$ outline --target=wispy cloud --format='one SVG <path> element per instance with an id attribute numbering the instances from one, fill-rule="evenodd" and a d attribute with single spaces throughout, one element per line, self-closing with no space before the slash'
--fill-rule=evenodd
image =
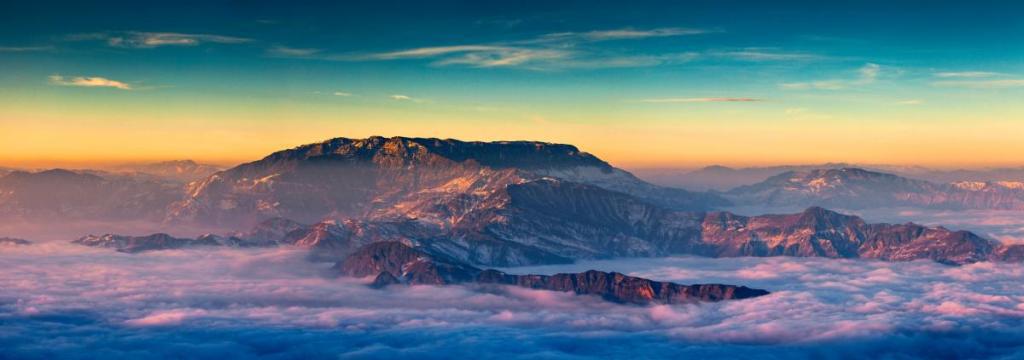
<path id="1" fill-rule="evenodd" d="M 0 46 L 0 53 L 11 53 L 34 52 L 49 51 L 54 50 L 54 46 L 26 46 L 18 47 Z"/>
<path id="2" fill-rule="evenodd" d="M 881 66 L 877 64 L 871 63 L 867 63 L 858 70 L 860 77 L 860 79 L 856 81 L 861 84 L 865 84 L 872 83 L 877 79 L 881 71 Z"/>
<path id="3" fill-rule="evenodd" d="M 266 50 L 268 54 L 272 56 L 285 57 L 297 57 L 297 58 L 313 56 L 321 52 L 323 50 L 311 48 L 294 48 L 282 46 L 274 46 Z"/>
<path id="4" fill-rule="evenodd" d="M 623 29 L 601 30 L 582 32 L 571 32 L 553 33 L 544 35 L 533 41 L 563 41 L 567 40 L 602 41 L 640 39 L 662 37 L 668 37 L 704 34 L 712 31 L 701 29 L 677 28 L 660 28 L 644 30 L 640 30 L 628 28 Z"/>
<path id="5" fill-rule="evenodd" d="M 102 77 L 87 77 L 81 76 L 69 77 L 65 77 L 58 74 L 54 74 L 49 77 L 49 82 L 52 84 L 64 86 L 93 87 L 106 87 L 124 90 L 133 90 L 133 87 L 127 83 Z"/>
<path id="6" fill-rule="evenodd" d="M 785 83 L 779 84 L 780 88 L 788 90 L 807 90 L 811 89 L 824 90 L 835 90 L 844 89 L 846 86 L 844 80 L 820 80 L 822 81 L 801 82 Z"/>
<path id="7" fill-rule="evenodd" d="M 763 99 L 742 97 L 704 97 L 702 98 L 659 98 L 638 100 L 639 102 L 650 103 L 696 103 L 719 102 L 756 102 L 763 101 Z"/>
<path id="8" fill-rule="evenodd" d="M 406 95 L 400 94 L 393 94 L 388 97 L 392 100 L 404 102 L 425 103 L 429 102 L 428 100 L 424 99 L 417 98 Z"/>
<path id="9" fill-rule="evenodd" d="M 432 57 L 451 54 L 461 53 L 484 52 L 495 52 L 519 50 L 518 48 L 503 46 L 477 45 L 461 45 L 459 46 L 445 46 L 416 48 L 405 50 L 367 55 L 366 58 L 375 59 L 388 60 L 408 58 L 419 58 Z"/>
<path id="10" fill-rule="evenodd" d="M 807 61 L 824 59 L 825 57 L 821 55 L 803 52 L 786 52 L 772 49 L 754 48 L 747 49 L 726 51 L 717 50 L 708 52 L 709 56 L 725 58 L 735 60 L 760 62 L 761 61 Z"/>
<path id="11" fill-rule="evenodd" d="M 977 78 L 992 77 L 1002 74 L 994 72 L 978 71 L 963 71 L 961 72 L 940 72 L 933 74 L 937 77 L 944 78 Z"/>
<path id="12" fill-rule="evenodd" d="M 381 60 L 391 60 L 417 58 L 438 58 L 434 65 L 450 65 L 457 64 L 478 67 L 503 67 L 520 65 L 532 62 L 561 59 L 571 56 L 569 51 L 554 49 L 535 49 L 519 47 L 480 45 L 465 45 L 459 46 L 426 47 L 368 55 L 366 58 Z"/>
<path id="13" fill-rule="evenodd" d="M 337 91 L 333 93 L 334 96 L 349 97 L 353 95 L 354 94 L 347 92 Z"/>
<path id="14" fill-rule="evenodd" d="M 128 31 L 126 32 L 109 32 L 74 34 L 65 38 L 70 41 L 105 41 L 109 46 L 127 48 L 153 48 L 167 46 L 196 46 L 204 43 L 227 44 L 238 44 L 252 42 L 252 39 L 231 36 L 208 34 L 193 34 L 169 32 L 150 32 Z"/>
<path id="15" fill-rule="evenodd" d="M 296 49 L 284 47 L 268 50 L 268 54 L 275 56 L 316 59 L 332 61 L 391 61 L 413 59 L 429 59 L 432 66 L 458 65 L 481 68 L 516 67 L 535 70 L 545 70 L 579 68 L 641 67 L 689 61 L 696 57 L 696 53 L 651 54 L 626 54 L 604 51 L 587 44 L 597 42 L 615 40 L 633 40 L 658 37 L 682 36 L 709 32 L 701 29 L 665 28 L 643 30 L 627 29 L 556 33 L 525 40 L 490 43 L 418 47 L 384 52 L 367 53 L 325 54 L 315 49 Z"/>
<path id="16" fill-rule="evenodd" d="M 933 86 L 942 87 L 953 87 L 975 89 L 998 89 L 1005 88 L 1024 87 L 1024 79 L 1002 79 L 998 80 L 965 80 L 937 81 L 932 83 Z"/>
<path id="17" fill-rule="evenodd" d="M 875 82 L 882 74 L 885 69 L 880 65 L 873 63 L 868 63 L 857 69 L 857 78 L 849 79 L 837 79 L 821 80 L 805 82 L 796 82 L 784 83 L 778 84 L 780 88 L 786 90 L 839 90 L 857 86 L 867 85 Z"/>

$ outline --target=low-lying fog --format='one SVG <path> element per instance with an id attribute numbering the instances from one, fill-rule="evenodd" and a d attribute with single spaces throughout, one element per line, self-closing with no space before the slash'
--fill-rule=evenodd
<path id="1" fill-rule="evenodd" d="M 773 295 L 749 300 L 674 306 L 633 306 L 608 303 L 597 298 L 515 288 L 490 293 L 459 286 L 442 287 L 420 286 L 371 290 L 356 280 L 332 277 L 329 264 L 307 262 L 303 250 L 204 248 L 131 255 L 67 244 L 62 241 L 0 248 L 0 358 L 139 358 L 158 357 L 223 358 L 252 355 L 273 358 L 369 358 L 389 357 L 440 358 L 675 358 L 717 356 L 744 358 L 983 357 L 1021 358 L 1024 354 L 1024 265 L 983 263 L 954 268 L 926 261 L 904 263 L 806 258 L 753 258 L 713 259 L 689 257 L 581 262 L 573 265 L 506 269 L 518 273 L 546 273 L 600 269 L 683 283 L 721 282 L 769 289 Z"/>

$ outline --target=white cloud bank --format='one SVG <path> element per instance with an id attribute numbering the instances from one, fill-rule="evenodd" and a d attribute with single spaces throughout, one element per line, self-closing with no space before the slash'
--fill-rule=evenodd
<path id="1" fill-rule="evenodd" d="M 330 265 L 305 262 L 303 251 L 280 249 L 200 249 L 132 255 L 62 244 L 44 244 L 0 250 L 0 348 L 14 358 L 138 357 L 155 358 L 213 358 L 238 357 L 309 358 L 623 358 L 731 357 L 736 358 L 903 358 L 1012 357 L 1024 355 L 1024 289 L 1020 288 L 1024 265 L 984 263 L 955 268 L 924 261 L 904 263 L 801 258 L 727 259 L 679 258 L 602 261 L 563 266 L 512 269 L 516 272 L 576 271 L 595 268 L 684 283 L 707 282 L 743 284 L 773 290 L 773 295 L 749 300 L 674 306 L 628 306 L 562 293 L 515 288 L 484 291 L 459 286 L 443 287 L 422 286 L 372 290 L 353 280 L 328 277 Z"/>

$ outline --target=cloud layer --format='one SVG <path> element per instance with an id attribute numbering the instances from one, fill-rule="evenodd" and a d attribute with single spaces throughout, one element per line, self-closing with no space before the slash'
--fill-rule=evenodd
<path id="1" fill-rule="evenodd" d="M 775 290 L 771 296 L 751 300 L 680 306 L 625 306 L 568 294 L 515 288 L 485 290 L 454 286 L 368 289 L 357 280 L 330 278 L 329 264 L 308 263 L 302 251 L 278 249 L 204 249 L 132 255 L 54 243 L 0 250 L 0 338 L 5 355 L 18 358 L 163 357 L 217 358 L 255 356 L 282 358 L 372 358 L 389 357 L 446 358 L 472 356 L 478 358 L 595 358 L 618 357 L 657 358 L 726 356 L 751 358 L 942 357 L 1008 357 L 1024 355 L 1024 292 L 1019 286 L 1024 266 L 983 263 L 957 268 L 926 262 L 898 263 L 818 259 L 770 258 L 719 259 L 683 258 L 604 261 L 509 271 L 548 273 L 596 268 L 685 283 L 704 282 L 738 283 Z"/>

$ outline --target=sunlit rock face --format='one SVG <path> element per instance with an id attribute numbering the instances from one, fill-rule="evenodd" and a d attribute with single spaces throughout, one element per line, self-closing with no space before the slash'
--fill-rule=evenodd
<path id="1" fill-rule="evenodd" d="M 396 138 L 371 137 L 366 139 L 339 138 L 275 153 L 261 160 L 223 171 L 189 185 L 186 199 L 171 207 L 168 219 L 174 221 L 200 221 L 232 224 L 257 221 L 270 216 L 279 216 L 312 223 L 328 215 L 339 217 L 380 217 L 404 214 L 448 225 L 475 207 L 486 207 L 505 200 L 504 188 L 509 185 L 550 177 L 615 189 L 673 209 L 702 210 L 725 202 L 716 196 L 654 186 L 570 145 L 535 142 L 466 142 L 448 139 Z"/>
<path id="2" fill-rule="evenodd" d="M 831 168 L 786 172 L 769 178 L 760 183 L 737 187 L 725 193 L 726 197 L 738 205 L 753 205 L 765 207 L 797 207 L 820 206 L 832 208 L 861 209 L 900 207 L 909 207 L 935 209 L 962 209 L 1017 210 L 1024 209 L 1024 183 L 1012 181 L 960 181 L 943 184 L 903 177 L 891 174 L 855 168 Z"/>
<path id="3" fill-rule="evenodd" d="M 364 246 L 336 266 L 342 275 L 356 277 L 374 277 L 370 287 L 381 288 L 396 284 L 425 285 L 473 284 L 496 285 L 508 285 L 540 290 L 567 292 L 583 295 L 595 295 L 610 301 L 635 304 L 664 303 L 670 304 L 741 299 L 767 295 L 768 291 L 740 286 L 715 284 L 681 285 L 629 276 L 619 273 L 591 270 L 580 273 L 547 275 L 510 275 L 497 270 L 482 270 L 445 257 L 432 255 L 398 242 L 382 242 Z"/>

